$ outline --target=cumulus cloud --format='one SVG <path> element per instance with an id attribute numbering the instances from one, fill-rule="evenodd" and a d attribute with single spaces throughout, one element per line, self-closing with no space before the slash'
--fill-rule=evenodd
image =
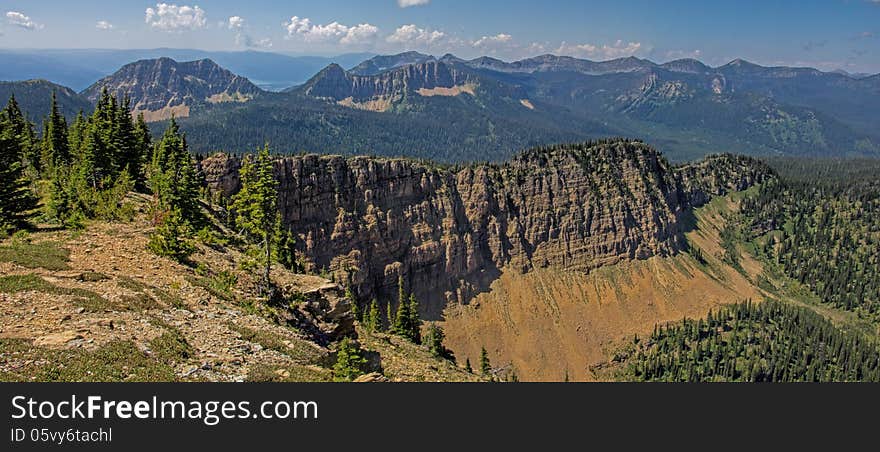
<path id="1" fill-rule="evenodd" d="M 336 43 L 344 45 L 355 45 L 368 43 L 374 40 L 379 32 L 378 27 L 367 23 L 351 26 L 344 25 L 334 21 L 325 25 L 313 24 L 310 19 L 293 16 L 289 21 L 284 23 L 288 39 L 298 38 L 310 43 Z"/>
<path id="2" fill-rule="evenodd" d="M 273 47 L 273 41 L 269 38 L 255 39 L 250 36 L 246 34 L 237 34 L 235 41 L 237 45 L 241 45 L 249 48 L 264 49 L 269 49 Z"/>
<path id="3" fill-rule="evenodd" d="M 269 38 L 255 39 L 250 36 L 247 32 L 246 20 L 239 16 L 231 16 L 224 22 L 220 22 L 218 25 L 233 31 L 235 34 L 235 44 L 243 47 L 262 49 L 268 49 L 272 47 L 274 42 Z"/>
<path id="4" fill-rule="evenodd" d="M 244 26 L 245 21 L 242 17 L 238 16 L 229 17 L 227 25 L 229 29 L 234 30 L 241 30 Z"/>
<path id="5" fill-rule="evenodd" d="M 111 23 L 107 21 L 103 20 L 101 20 L 96 23 L 96 28 L 99 30 L 103 30 L 107 31 L 115 29 L 115 26 Z"/>
<path id="6" fill-rule="evenodd" d="M 644 49 L 640 42 L 630 42 L 626 43 L 621 40 L 617 40 L 614 44 L 610 45 L 606 44 L 600 45 L 595 45 L 587 43 L 583 44 L 569 44 L 564 41 L 554 53 L 561 55 L 583 58 L 590 58 L 613 59 L 632 56 Z"/>
<path id="7" fill-rule="evenodd" d="M 9 11 L 5 14 L 8 24 L 16 26 L 28 30 L 33 30 L 42 29 L 44 25 L 39 24 L 34 21 L 28 16 L 20 12 L 14 11 Z"/>
<path id="8" fill-rule="evenodd" d="M 512 43 L 513 39 L 512 35 L 502 33 L 492 36 L 484 36 L 478 39 L 473 42 L 473 46 L 478 47 L 483 47 L 500 45 L 507 45 Z"/>
<path id="9" fill-rule="evenodd" d="M 393 44 L 399 44 L 404 46 L 419 47 L 431 46 L 443 42 L 447 36 L 444 32 L 436 30 L 431 30 L 420 28 L 413 24 L 401 26 L 392 34 L 386 38 L 386 41 Z"/>
<path id="10" fill-rule="evenodd" d="M 665 55 L 666 59 L 670 60 L 687 59 L 700 59 L 704 53 L 699 49 L 689 51 L 685 50 L 671 50 L 666 52 Z"/>
<path id="11" fill-rule="evenodd" d="M 398 0 L 398 5 L 402 8 L 406 8 L 415 6 L 419 6 L 428 5 L 430 2 L 430 0 Z"/>
<path id="12" fill-rule="evenodd" d="M 153 28 L 164 31 L 178 31 L 191 30 L 205 28 L 207 23 L 205 11 L 198 6 L 191 7 L 186 5 L 180 6 L 173 4 L 157 3 L 155 8 L 147 8 L 145 12 L 145 22 Z"/>

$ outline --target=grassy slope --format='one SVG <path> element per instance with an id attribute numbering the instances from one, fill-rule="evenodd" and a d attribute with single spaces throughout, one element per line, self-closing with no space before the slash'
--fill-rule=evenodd
<path id="1" fill-rule="evenodd" d="M 274 322 L 269 309 L 253 295 L 251 277 L 238 266 L 244 257 L 234 245 L 200 246 L 193 258 L 199 267 L 187 267 L 149 253 L 146 246 L 151 227 L 144 211 L 132 223 L 91 223 L 82 231 L 60 231 L 44 225 L 26 236 L 0 242 L 0 381 L 331 381 L 332 351 L 314 343 L 295 329 Z M 406 381 L 460 381 L 476 377 L 431 356 L 427 348 L 401 343 L 396 337 L 386 341 L 367 336 L 362 339 L 368 349 L 379 350 L 388 379 Z M 272 276 L 288 290 L 306 291 L 330 282 L 314 275 L 297 275 L 275 268 Z M 134 195 L 130 201 L 143 211 L 145 201 Z"/>

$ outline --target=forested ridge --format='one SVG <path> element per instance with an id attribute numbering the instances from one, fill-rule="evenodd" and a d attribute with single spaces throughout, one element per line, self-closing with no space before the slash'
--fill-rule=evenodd
<path id="1" fill-rule="evenodd" d="M 780 266 L 786 275 L 807 285 L 826 303 L 876 320 L 880 309 L 880 160 L 811 160 L 777 159 L 770 162 L 779 174 L 779 178 L 762 185 L 756 193 L 743 199 L 741 209 L 750 235 L 754 238 L 759 254 Z"/>
<path id="2" fill-rule="evenodd" d="M 805 382 L 880 381 L 880 350 L 877 343 L 858 334 L 842 331 L 821 315 L 811 310 L 775 301 L 768 301 L 758 304 L 747 302 L 725 307 L 699 320 L 686 319 L 676 323 L 656 327 L 653 333 L 645 339 L 635 338 L 630 347 L 624 378 L 640 381 L 692 382 L 711 381 L 744 382 Z"/>

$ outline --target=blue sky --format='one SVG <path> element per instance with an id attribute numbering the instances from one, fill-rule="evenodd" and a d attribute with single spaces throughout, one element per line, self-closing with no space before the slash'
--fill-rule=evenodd
<path id="1" fill-rule="evenodd" d="M 145 48 L 166 47 L 229 50 L 255 49 L 298 54 L 327 55 L 354 52 L 392 53 L 411 49 L 436 54 L 451 52 L 462 57 L 488 55 L 510 60 L 546 53 L 562 54 L 598 60 L 634 55 L 661 62 L 682 57 L 695 57 L 715 66 L 739 57 L 766 65 L 812 66 L 825 70 L 842 69 L 852 72 L 880 73 L 880 0 L 723 1 L 665 0 L 576 1 L 572 0 L 312 0 L 169 0 L 165 2 L 126 0 L 0 0 L 0 48 Z"/>

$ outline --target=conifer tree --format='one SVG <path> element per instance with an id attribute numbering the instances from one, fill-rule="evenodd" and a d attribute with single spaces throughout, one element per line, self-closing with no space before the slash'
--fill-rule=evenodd
<path id="1" fill-rule="evenodd" d="M 365 314 L 366 318 L 365 325 L 369 332 L 376 332 L 380 331 L 381 327 L 381 323 L 379 307 L 377 299 L 373 299 L 370 305 L 369 311 Z"/>
<path id="2" fill-rule="evenodd" d="M 482 375 L 487 377 L 491 375 L 492 368 L 490 362 L 487 351 L 484 346 L 481 348 L 480 363 L 480 370 Z"/>
<path id="3" fill-rule="evenodd" d="M 63 167 L 59 167 L 54 170 L 51 180 L 49 201 L 46 206 L 47 214 L 50 218 L 57 220 L 61 224 L 65 226 L 70 226 L 70 220 L 73 215 L 75 206 L 75 202 L 70 190 L 70 185 L 69 170 Z"/>
<path id="4" fill-rule="evenodd" d="M 274 175 L 273 166 L 268 144 L 253 158 L 247 159 L 243 165 L 240 173 L 242 188 L 235 196 L 232 207 L 236 214 L 236 223 L 252 240 L 259 244 L 262 264 L 262 284 L 261 291 L 267 295 L 271 295 L 272 289 L 270 274 L 274 247 L 277 239 L 276 233 L 279 214 L 277 203 L 277 181 Z"/>
<path id="5" fill-rule="evenodd" d="M 395 322 L 394 313 L 392 303 L 389 299 L 386 304 L 386 309 L 385 316 L 389 331 L 393 332 L 393 326 Z"/>
<path id="6" fill-rule="evenodd" d="M 277 259 L 280 264 L 287 269 L 294 272 L 301 271 L 296 260 L 296 241 L 292 232 L 287 228 L 282 225 L 281 216 L 278 215 L 276 223 L 276 231 L 275 235 L 277 242 Z"/>
<path id="7" fill-rule="evenodd" d="M 351 381 L 359 376 L 364 374 L 364 367 L 367 363 L 366 359 L 362 356 L 362 350 L 355 342 L 348 338 L 344 338 L 341 342 L 337 351 L 337 360 L 333 367 L 334 380 L 338 382 L 346 382 Z"/>
<path id="8" fill-rule="evenodd" d="M 136 135 L 130 109 L 130 98 L 126 96 L 116 110 L 113 117 L 114 127 L 115 144 L 118 149 L 118 161 L 117 165 L 120 170 L 127 171 L 131 180 L 137 181 L 141 176 L 142 155 L 143 151 L 140 146 L 140 141 Z"/>
<path id="9" fill-rule="evenodd" d="M 83 111 L 81 109 L 74 120 L 68 128 L 68 147 L 71 159 L 79 159 L 82 146 L 83 138 L 85 134 L 85 129 L 87 121 Z"/>
<path id="10" fill-rule="evenodd" d="M 29 144 L 27 134 L 22 128 L 22 124 L 16 121 L 23 119 L 13 97 L 10 101 L 10 105 L 0 113 L 0 231 L 23 227 L 33 215 L 38 203 L 37 199 L 30 189 L 30 183 L 24 175 L 23 166 L 23 158 L 24 150 Z"/>
<path id="11" fill-rule="evenodd" d="M 409 337 L 415 344 L 421 344 L 421 330 L 422 322 L 420 318 L 418 306 L 418 302 L 415 296 L 411 294 L 409 298 L 409 318 L 408 325 L 410 329 Z"/>
<path id="12" fill-rule="evenodd" d="M 64 166 L 69 165 L 71 161 L 69 136 L 68 135 L 68 127 L 65 118 L 59 113 L 55 90 L 52 93 L 50 113 L 44 122 L 44 132 L 42 142 L 42 167 L 51 173 L 57 168 Z"/>
<path id="13" fill-rule="evenodd" d="M 166 210 L 174 208 L 179 209 L 186 220 L 197 226 L 202 220 L 198 199 L 199 192 L 198 180 L 192 158 L 189 153 L 185 138 L 181 133 L 175 119 L 172 117 L 160 141 L 154 151 L 150 171 L 150 187 L 157 199 L 159 210 Z"/>
<path id="14" fill-rule="evenodd" d="M 140 155 L 139 158 L 141 162 L 141 165 L 148 163 L 152 157 L 152 139 L 149 127 L 146 123 L 143 112 L 140 112 L 135 123 L 133 135 L 134 134 L 135 145 Z M 144 175 L 139 175 L 139 181 L 141 181 Z"/>
<path id="15" fill-rule="evenodd" d="M 465 369 L 468 373 L 473 373 L 473 371 L 469 358 L 466 358 Z"/>
<path id="16" fill-rule="evenodd" d="M 186 220 L 179 208 L 174 208 L 170 210 L 151 236 L 148 245 L 151 251 L 160 256 L 171 258 L 181 262 L 185 261 L 191 253 L 195 252 L 195 248 L 189 239 L 193 235 L 192 227 Z"/>
<path id="17" fill-rule="evenodd" d="M 432 322 L 427 331 L 427 342 L 433 356 L 440 358 L 447 358 L 449 353 L 444 346 L 443 342 L 445 335 L 441 327 Z"/>

